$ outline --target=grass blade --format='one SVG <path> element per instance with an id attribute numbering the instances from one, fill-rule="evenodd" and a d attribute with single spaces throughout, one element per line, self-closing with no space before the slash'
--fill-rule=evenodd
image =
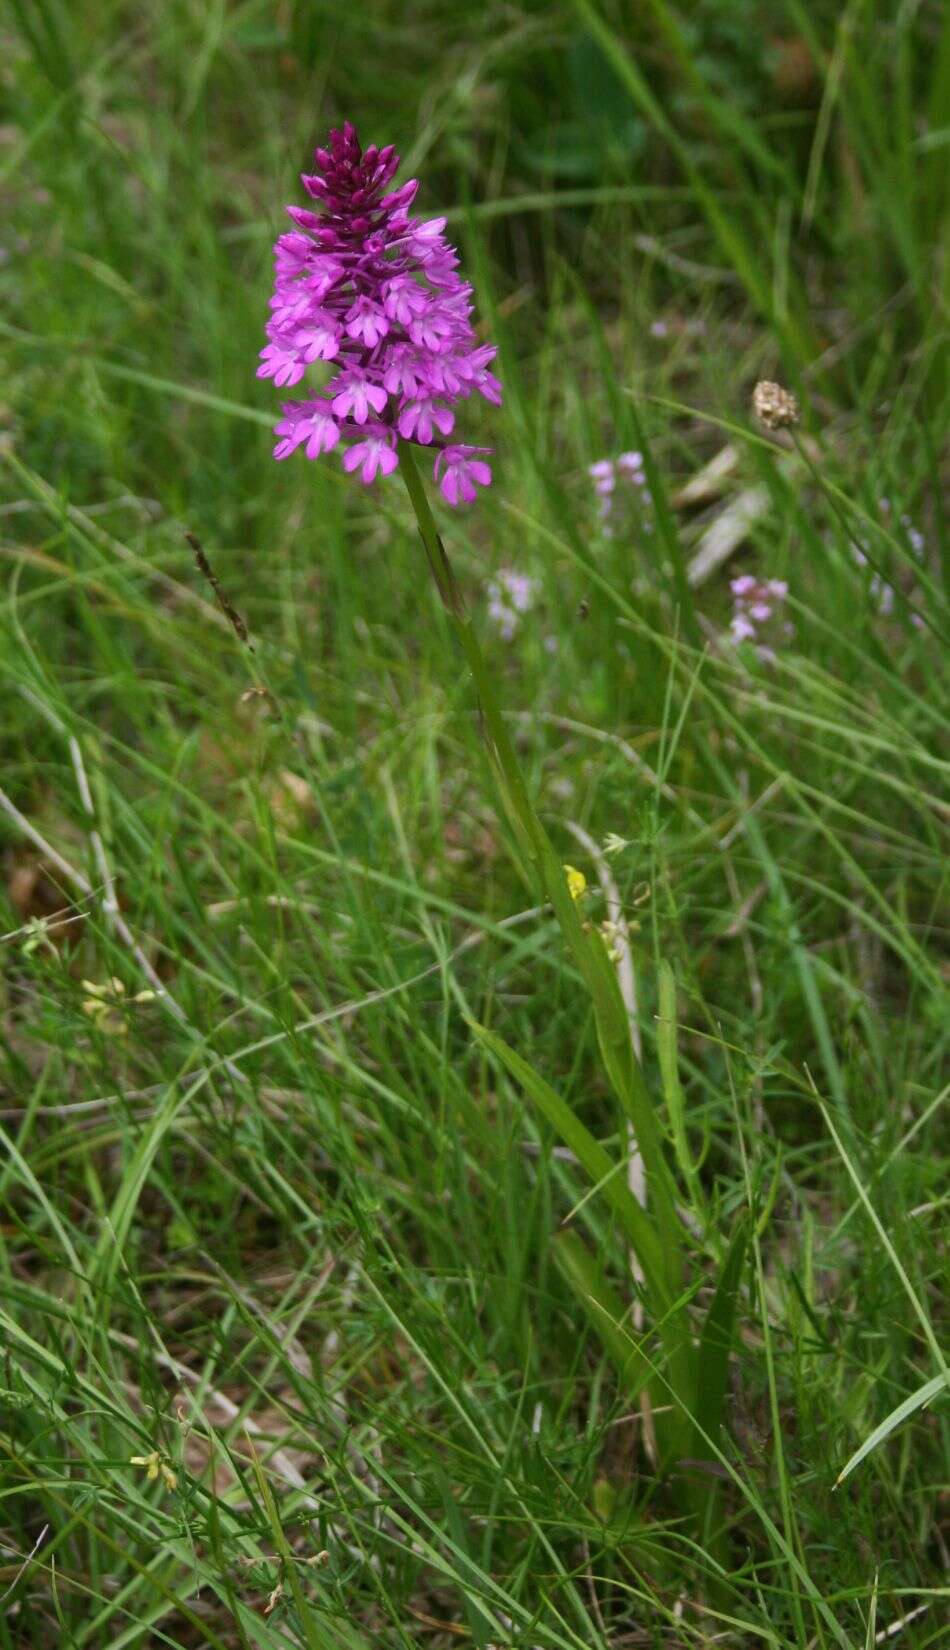
<path id="1" fill-rule="evenodd" d="M 926 1382 L 891 1411 L 889 1415 L 873 1430 L 845 1464 L 835 1481 L 835 1489 L 882 1443 L 907 1419 L 938 1396 L 941 1392 L 950 1391 L 950 1382 L 944 1374 L 939 1374 Z"/>
<path id="2" fill-rule="evenodd" d="M 709 1438 L 718 1439 L 726 1393 L 729 1357 L 733 1343 L 739 1288 L 749 1235 L 749 1217 L 744 1211 L 737 1220 L 713 1298 L 707 1313 L 700 1340 L 697 1368 L 698 1379 L 694 1413 L 697 1428 Z"/>
<path id="3" fill-rule="evenodd" d="M 497 1034 L 472 1022 L 472 1030 L 480 1042 L 491 1051 L 524 1090 L 564 1143 L 574 1154 L 616 1214 L 626 1238 L 635 1252 L 643 1270 L 650 1306 L 658 1318 L 670 1303 L 661 1246 L 649 1218 L 628 1189 L 622 1177 L 623 1164 L 614 1162 L 568 1105 L 540 1075 Z"/>

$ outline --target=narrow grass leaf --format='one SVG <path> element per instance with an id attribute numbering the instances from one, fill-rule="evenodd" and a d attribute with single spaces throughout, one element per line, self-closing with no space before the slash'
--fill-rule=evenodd
<path id="1" fill-rule="evenodd" d="M 890 1413 L 868 1436 L 857 1450 L 853 1453 L 839 1473 L 835 1481 L 835 1489 L 882 1443 L 907 1419 L 928 1404 L 942 1392 L 950 1392 L 950 1381 L 945 1374 L 940 1374 L 925 1383 L 893 1409 Z"/>

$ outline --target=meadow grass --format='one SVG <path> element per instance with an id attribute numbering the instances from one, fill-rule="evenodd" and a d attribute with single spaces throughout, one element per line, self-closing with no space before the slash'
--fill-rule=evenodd
<path id="1" fill-rule="evenodd" d="M 3 389 L 0 393 L 2 1074 L 0 1093 L 0 1648 L 500 1646 L 932 1646 L 946 1628 L 947 1365 L 940 1347 L 946 1201 L 946 474 L 950 16 L 934 5 L 586 0 L 252 5 L 13 0 L 0 28 Z M 561 860 L 584 871 L 583 921 L 623 916 L 621 982 L 674 1183 L 687 1267 L 678 1312 L 698 1343 L 708 1380 L 696 1458 L 669 1467 L 652 1436 L 682 1410 L 663 1324 L 642 1313 L 620 1201 L 629 1142 L 581 975 L 495 792 L 469 675 L 431 581 L 400 477 L 364 493 L 335 461 L 272 463 L 276 395 L 256 378 L 274 235 L 312 146 L 341 117 L 402 149 L 426 211 L 446 211 L 501 362 L 505 407 L 478 414 L 477 435 L 496 448 L 495 485 L 470 512 L 436 511 L 538 815 Z M 768 655 L 730 643 L 731 579 L 744 572 L 789 584 Z M 777 378 L 800 397 L 798 445 L 755 424 L 748 399 L 759 378 Z M 644 468 L 602 519 L 587 466 L 634 448 Z M 532 602 L 508 640 L 491 617 L 490 584 L 509 571 L 532 579 Z M 196 565 L 196 536 L 254 643 L 246 647 Z"/>

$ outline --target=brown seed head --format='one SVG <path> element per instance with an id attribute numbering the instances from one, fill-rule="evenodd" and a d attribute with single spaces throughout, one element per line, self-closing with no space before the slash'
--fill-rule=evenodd
<path id="1" fill-rule="evenodd" d="M 753 409 L 756 416 L 767 429 L 774 430 L 794 426 L 799 421 L 799 408 L 796 398 L 779 384 L 771 381 L 761 381 L 755 385 L 752 399 Z"/>

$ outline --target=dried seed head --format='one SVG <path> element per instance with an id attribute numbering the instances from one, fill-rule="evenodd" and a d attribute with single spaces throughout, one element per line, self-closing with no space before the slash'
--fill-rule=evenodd
<path id="1" fill-rule="evenodd" d="M 753 409 L 756 416 L 767 429 L 774 430 L 793 426 L 799 422 L 799 408 L 796 398 L 779 384 L 771 381 L 761 381 L 755 385 L 752 399 Z"/>

